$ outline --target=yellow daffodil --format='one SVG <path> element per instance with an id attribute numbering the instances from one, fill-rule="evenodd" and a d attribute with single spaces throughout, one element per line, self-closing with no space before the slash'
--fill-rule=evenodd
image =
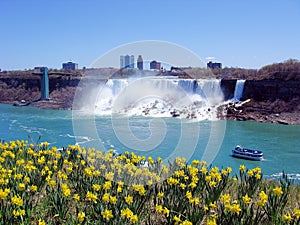
<path id="1" fill-rule="evenodd" d="M 117 197 L 115 196 L 111 196 L 110 195 L 109 200 L 110 203 L 115 205 L 117 202 Z"/>
<path id="2" fill-rule="evenodd" d="M 22 206 L 23 205 L 23 201 L 21 197 L 17 196 L 13 196 L 11 199 L 12 203 L 18 206 Z"/>
<path id="3" fill-rule="evenodd" d="M 275 194 L 275 195 L 279 196 L 283 194 L 282 188 L 280 187 L 275 187 L 273 190 L 273 191 Z"/>
<path id="4" fill-rule="evenodd" d="M 20 173 L 14 175 L 14 179 L 22 179 L 23 175 Z"/>
<path id="5" fill-rule="evenodd" d="M 2 200 L 6 198 L 9 193 L 6 192 L 2 190 L 4 189 L 0 189 L 0 200 Z"/>
<path id="6" fill-rule="evenodd" d="M 163 192 L 159 192 L 157 195 L 157 199 L 158 198 L 160 199 L 164 197 L 164 193 Z"/>
<path id="7" fill-rule="evenodd" d="M 267 202 L 268 201 L 268 197 L 264 191 L 261 191 L 259 194 L 260 199 L 264 202 Z"/>
<path id="8" fill-rule="evenodd" d="M 140 220 L 138 220 L 138 216 L 136 214 L 132 215 L 129 219 L 130 219 L 130 223 L 136 223 Z"/>
<path id="9" fill-rule="evenodd" d="M 86 195 L 86 196 L 89 201 L 94 201 L 92 202 L 97 203 L 97 198 L 98 200 L 97 194 L 93 194 L 93 193 L 88 191 Z"/>
<path id="10" fill-rule="evenodd" d="M 133 185 L 133 189 L 139 193 L 139 195 L 143 196 L 143 194 L 144 196 L 146 191 L 143 185 Z"/>
<path id="11" fill-rule="evenodd" d="M 180 225 L 193 225 L 192 222 L 191 222 L 187 220 L 183 221 Z"/>
<path id="12" fill-rule="evenodd" d="M 231 211 L 237 214 L 239 214 L 241 210 L 241 209 L 239 204 L 233 204 L 231 208 Z"/>
<path id="13" fill-rule="evenodd" d="M 244 172 L 246 169 L 245 165 L 240 165 L 239 170 L 242 172 Z"/>
<path id="14" fill-rule="evenodd" d="M 36 185 L 31 185 L 30 189 L 32 192 L 36 192 L 37 190 L 38 189 Z"/>
<path id="15" fill-rule="evenodd" d="M 161 205 L 156 205 L 155 210 L 157 211 L 155 212 L 162 213 L 163 211 L 163 206 Z"/>
<path id="16" fill-rule="evenodd" d="M 64 196 L 65 198 L 69 196 L 71 194 L 71 190 L 69 188 L 66 188 L 62 189 L 63 198 Z"/>
<path id="17" fill-rule="evenodd" d="M 56 181 L 54 180 L 50 180 L 48 183 L 50 187 L 54 188 L 56 185 Z"/>
<path id="18" fill-rule="evenodd" d="M 194 166 L 199 166 L 200 165 L 200 161 L 198 160 L 193 160 L 192 163 Z"/>
<path id="19" fill-rule="evenodd" d="M 111 181 L 106 181 L 103 185 L 103 189 L 106 191 L 110 190 L 112 186 L 112 185 Z"/>
<path id="20" fill-rule="evenodd" d="M 215 209 L 216 207 L 216 202 L 213 202 L 212 204 L 212 201 L 209 205 L 209 206 L 211 209 Z"/>
<path id="21" fill-rule="evenodd" d="M 109 193 L 105 193 L 102 197 L 102 202 L 107 203 L 109 202 L 110 197 Z"/>
<path id="22" fill-rule="evenodd" d="M 80 200 L 80 196 L 77 194 L 75 194 L 74 193 L 73 198 L 75 201 L 79 201 Z"/>
<path id="23" fill-rule="evenodd" d="M 128 218 L 127 219 L 131 217 L 133 214 L 133 212 L 128 208 L 121 210 L 121 215 L 122 219 Z"/>
<path id="24" fill-rule="evenodd" d="M 290 213 L 288 213 L 284 215 L 283 218 L 286 222 L 290 222 L 292 219 L 292 217 Z"/>
<path id="25" fill-rule="evenodd" d="M 175 221 L 175 224 L 179 224 L 177 223 L 181 222 L 181 215 L 177 216 L 176 215 L 173 217 L 173 221 Z"/>
<path id="26" fill-rule="evenodd" d="M 261 178 L 261 174 L 257 173 L 256 175 L 255 173 L 255 178 L 258 180 L 262 179 Z"/>
<path id="27" fill-rule="evenodd" d="M 200 199 L 198 198 L 192 198 L 188 200 L 190 201 L 189 202 L 192 204 L 199 205 L 200 201 Z"/>
<path id="28" fill-rule="evenodd" d="M 129 195 L 124 197 L 126 203 L 129 205 L 133 202 L 133 197 Z"/>
<path id="29" fill-rule="evenodd" d="M 112 210 L 108 210 L 106 209 L 105 211 L 101 212 L 101 214 L 104 220 L 105 219 L 107 221 L 108 221 L 113 218 Z"/>
<path id="30" fill-rule="evenodd" d="M 186 188 L 186 184 L 182 183 L 179 184 L 181 185 L 179 185 L 182 190 L 184 190 Z"/>
<path id="31" fill-rule="evenodd" d="M 249 170 L 247 173 L 248 176 L 251 177 L 254 175 L 254 171 L 253 170 Z"/>
<path id="32" fill-rule="evenodd" d="M 186 197 L 187 199 L 191 199 L 192 197 L 192 193 L 189 191 L 186 192 Z"/>
<path id="33" fill-rule="evenodd" d="M 293 214 L 296 219 L 299 219 L 300 217 L 300 209 L 296 209 L 296 207 L 293 211 Z"/>
<path id="34" fill-rule="evenodd" d="M 20 191 L 24 191 L 25 189 L 25 184 L 23 183 L 19 183 L 18 188 Z"/>
<path id="35" fill-rule="evenodd" d="M 105 174 L 105 179 L 111 181 L 112 181 L 114 177 L 114 173 L 113 172 L 109 172 Z"/>
<path id="36" fill-rule="evenodd" d="M 217 225 L 216 220 L 217 219 L 212 218 L 208 218 L 206 222 L 206 225 Z"/>
<path id="37" fill-rule="evenodd" d="M 220 200 L 225 204 L 231 203 L 230 202 L 231 198 L 230 194 L 224 194 L 220 196 Z"/>
<path id="38" fill-rule="evenodd" d="M 79 222 L 82 223 L 84 221 L 85 217 L 85 213 L 83 212 L 79 212 L 77 216 Z"/>
<path id="39" fill-rule="evenodd" d="M 249 204 L 251 201 L 251 199 L 248 195 L 247 193 L 246 195 L 242 197 L 243 201 L 245 204 Z"/>
<path id="40" fill-rule="evenodd" d="M 170 210 L 165 207 L 163 208 L 163 212 L 167 218 L 168 217 L 169 217 Z"/>
<path id="41" fill-rule="evenodd" d="M 99 191 L 101 188 L 102 187 L 98 184 L 93 184 L 92 187 L 94 191 Z"/>

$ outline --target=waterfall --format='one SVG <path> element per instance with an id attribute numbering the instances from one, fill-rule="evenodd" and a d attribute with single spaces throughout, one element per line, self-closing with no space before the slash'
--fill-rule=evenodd
<path id="1" fill-rule="evenodd" d="M 198 81 L 198 86 L 201 87 L 197 89 L 198 92 L 205 100 L 206 98 L 210 105 L 216 105 L 221 103 L 224 99 L 223 93 L 221 87 L 221 80 L 219 79 L 204 79 L 206 80 L 201 79 L 199 80 Z"/>
<path id="2" fill-rule="evenodd" d="M 112 92 L 112 93 L 114 96 L 118 94 L 119 94 L 119 92 L 123 90 L 127 85 L 128 87 L 128 80 L 124 79 L 110 79 L 106 82 L 106 86 L 110 88 Z"/>
<path id="3" fill-rule="evenodd" d="M 198 86 L 197 80 L 187 79 L 182 79 L 178 80 L 178 86 L 184 90 L 185 91 L 189 93 L 195 93 Z"/>
<path id="4" fill-rule="evenodd" d="M 145 77 L 147 78 L 135 79 L 109 79 L 102 88 L 95 104 L 95 112 L 103 115 L 107 115 L 113 113 L 118 113 L 130 115 L 142 115 L 162 117 L 179 116 L 185 118 L 196 118 L 207 119 L 216 118 L 216 113 L 212 110 L 216 110 L 216 106 L 223 102 L 224 98 L 221 88 L 221 80 L 215 79 L 198 79 L 200 80 L 190 79 L 168 78 L 162 77 Z"/>
<path id="5" fill-rule="evenodd" d="M 245 80 L 237 80 L 236 82 L 234 94 L 233 100 L 240 100 L 242 98 L 243 94 L 243 92 Z"/>

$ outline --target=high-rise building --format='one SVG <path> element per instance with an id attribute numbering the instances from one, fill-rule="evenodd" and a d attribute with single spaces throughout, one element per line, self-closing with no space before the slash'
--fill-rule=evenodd
<path id="1" fill-rule="evenodd" d="M 125 68 L 130 68 L 130 57 L 131 56 L 127 55 L 125 57 Z"/>
<path id="2" fill-rule="evenodd" d="M 143 60 L 141 55 L 139 55 L 137 61 L 137 67 L 139 70 L 143 70 Z"/>
<path id="3" fill-rule="evenodd" d="M 120 58 L 120 66 L 121 70 L 123 68 L 125 68 L 125 59 L 123 55 L 121 55 Z"/>
<path id="4" fill-rule="evenodd" d="M 131 55 L 130 57 L 130 61 L 129 68 L 134 68 L 134 55 Z"/>
<path id="5" fill-rule="evenodd" d="M 120 56 L 120 68 L 134 68 L 134 55 L 128 56 L 130 55 L 126 55 L 124 56 Z"/>
<path id="6" fill-rule="evenodd" d="M 161 68 L 161 63 L 154 60 L 150 62 L 150 69 L 160 70 Z"/>

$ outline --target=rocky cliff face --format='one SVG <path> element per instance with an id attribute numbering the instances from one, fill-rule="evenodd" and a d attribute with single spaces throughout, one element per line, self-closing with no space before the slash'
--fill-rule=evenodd
<path id="1" fill-rule="evenodd" d="M 224 96 L 224 99 L 227 100 L 232 99 L 234 97 L 234 93 L 236 82 L 236 80 L 234 79 L 222 79 L 221 82 L 221 88 L 223 92 Z"/>
<path id="2" fill-rule="evenodd" d="M 0 77 L 0 102 L 13 104 L 12 103 L 23 101 L 27 102 L 31 102 L 30 105 L 37 106 L 43 108 L 66 109 L 70 108 L 72 106 L 72 102 L 76 89 L 76 88 L 80 81 L 80 77 L 62 76 L 51 76 L 49 79 L 49 87 L 50 97 L 51 101 L 37 102 L 40 98 L 40 76 L 33 76 L 21 77 L 6 77 L 4 76 Z"/>
<path id="3" fill-rule="evenodd" d="M 300 124 L 300 80 L 274 80 L 266 79 L 264 80 L 248 80 L 245 82 L 242 100 L 251 99 L 251 102 L 243 107 L 241 113 L 225 115 L 228 119 L 247 120 L 288 124 Z M 226 100 L 232 98 L 235 86 L 235 80 L 222 80 L 222 88 Z"/>
<path id="4" fill-rule="evenodd" d="M 245 83 L 243 95 L 243 99 L 247 99 L 250 98 L 255 100 L 256 101 L 271 101 L 280 100 L 289 101 L 295 98 L 296 97 L 300 97 L 300 81 L 295 81 L 291 80 L 287 81 L 271 80 L 247 80 Z"/>

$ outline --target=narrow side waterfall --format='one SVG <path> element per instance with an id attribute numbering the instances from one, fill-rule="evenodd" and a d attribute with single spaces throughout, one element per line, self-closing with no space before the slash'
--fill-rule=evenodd
<path id="1" fill-rule="evenodd" d="M 146 77 L 148 78 L 136 79 L 109 79 L 104 86 L 102 86 L 95 105 L 95 113 L 101 115 L 106 115 L 114 113 L 130 115 L 138 115 L 158 117 L 174 117 L 198 119 L 200 120 L 207 119 L 216 119 L 216 107 L 224 101 L 224 97 L 220 86 L 221 84 L 221 80 L 215 79 L 201 79 L 197 80 L 193 79 L 185 79 L 158 77 Z"/>
<path id="2" fill-rule="evenodd" d="M 234 94 L 233 100 L 240 100 L 242 98 L 243 94 L 244 87 L 245 81 L 246 80 L 237 80 L 236 82 Z"/>

